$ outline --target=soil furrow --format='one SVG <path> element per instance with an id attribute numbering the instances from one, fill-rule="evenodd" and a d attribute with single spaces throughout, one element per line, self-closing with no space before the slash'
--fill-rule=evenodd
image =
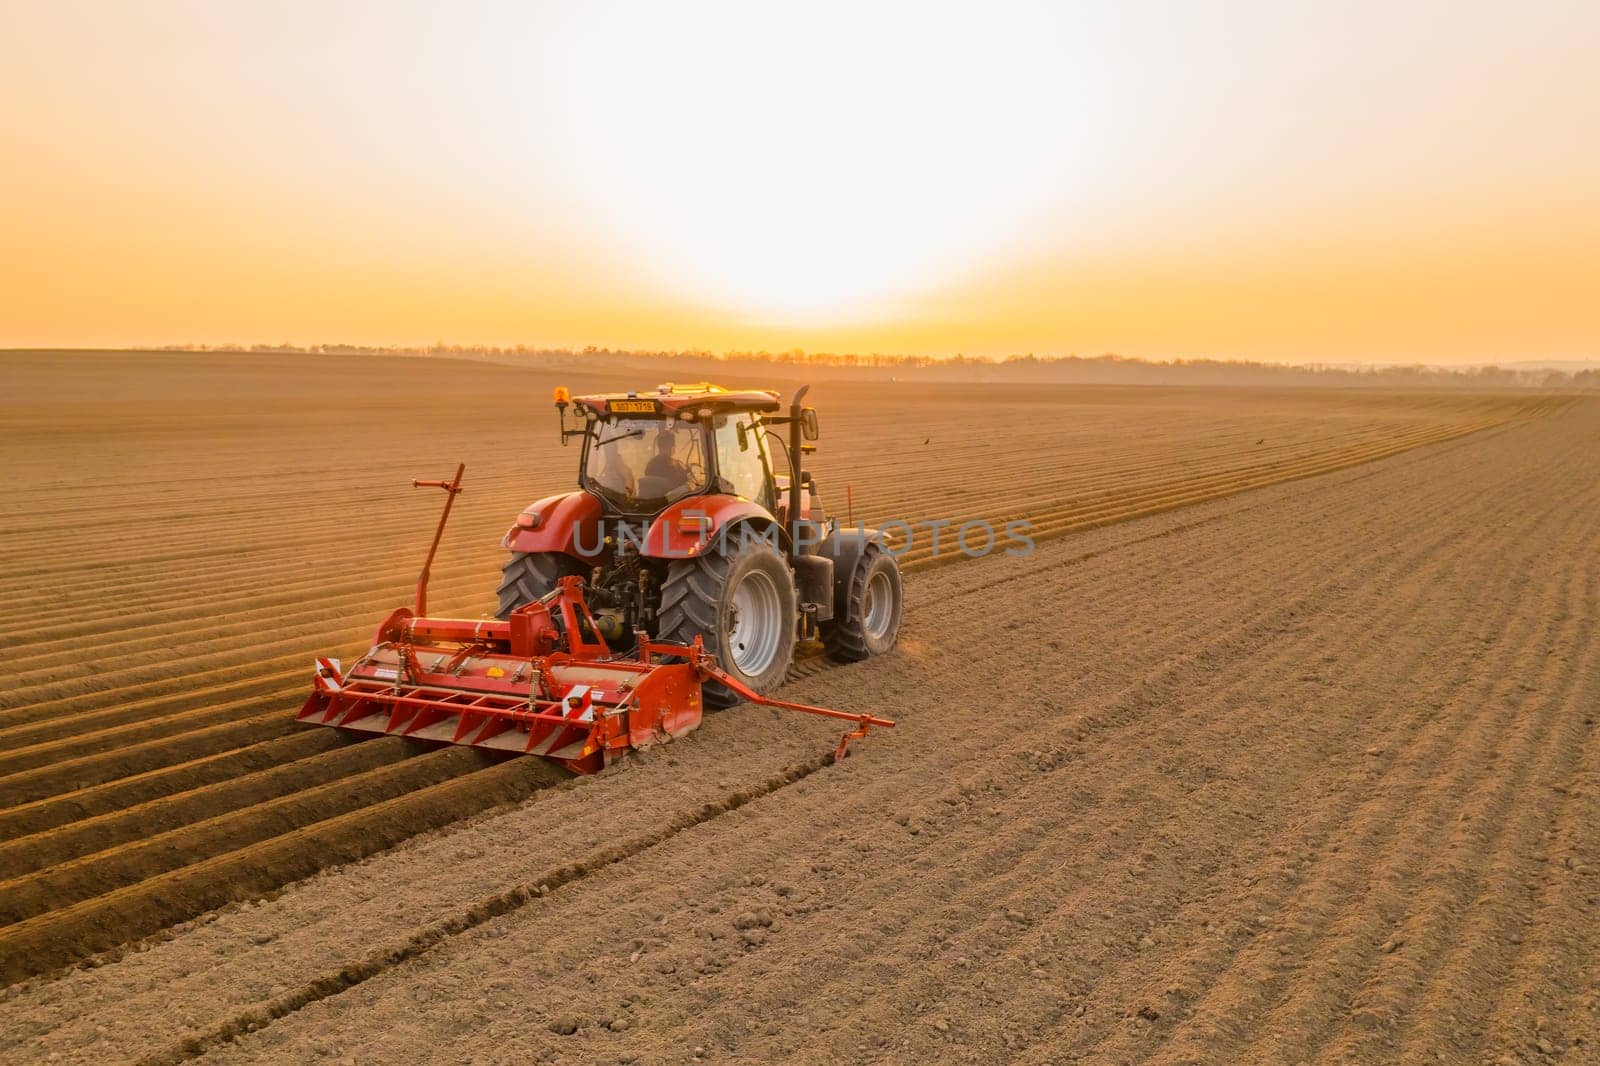
<path id="1" fill-rule="evenodd" d="M 120 889 L 0 929 L 0 983 L 48 972 L 233 901 L 259 899 L 330 864 L 350 862 L 389 847 L 411 836 L 492 807 L 524 800 L 535 791 L 564 779 L 566 774 L 543 760 L 517 759 L 305 826 L 219 856 L 171 870 Z"/>
<path id="2" fill-rule="evenodd" d="M 338 745 L 316 754 L 134 805 L 122 805 L 98 816 L 73 818 L 71 824 L 52 827 L 24 836 L 4 839 L 0 846 L 0 868 L 21 875 L 152 834 L 162 832 L 218 814 L 244 808 L 408 757 L 420 749 L 401 739 L 384 737 Z"/>
<path id="3" fill-rule="evenodd" d="M 821 1022 L 822 1039 L 809 1044 L 812 1053 L 848 1058 L 857 1038 L 888 1031 L 908 1039 L 896 1045 L 892 1057 L 948 1057 L 981 1060 L 1009 1057 L 1003 1042 L 1009 1027 L 1018 1027 L 1012 1036 L 1022 1036 L 1024 1011 L 1014 1014 L 977 982 L 980 975 L 1009 992 L 1021 991 L 1025 1005 L 1034 986 L 1054 985 L 1053 966 L 1045 970 L 1047 977 L 1028 976 L 1027 955 L 1039 953 L 1036 946 L 1013 951 L 1014 935 L 1002 937 L 1006 919 L 994 914 L 1011 896 L 1037 902 L 1038 887 L 1012 883 L 1021 894 L 1003 891 L 996 895 L 982 890 L 983 886 L 968 891 L 969 907 L 982 906 L 971 914 L 983 929 L 992 926 L 999 957 L 979 953 L 976 958 L 993 959 L 993 964 L 971 970 L 965 999 L 971 1010 L 984 1016 L 990 1032 L 970 1031 L 958 1019 L 946 1019 L 946 1030 L 934 1030 L 929 1024 L 936 1016 L 896 1013 L 891 1019 L 872 1007 L 879 986 L 868 963 L 876 957 L 923 958 L 930 945 L 915 936 L 920 911 L 887 902 L 896 899 L 891 882 L 867 884 L 858 898 L 852 890 L 861 874 L 882 863 L 901 868 L 906 863 L 893 851 L 881 860 L 868 859 L 882 847 L 882 843 L 856 853 L 851 844 L 873 838 L 846 822 L 821 839 L 822 853 L 839 858 L 820 862 L 833 865 L 836 873 L 821 875 L 823 883 L 819 888 L 801 887 L 799 906 L 785 902 L 773 910 L 780 924 L 793 931 L 775 934 L 770 931 L 760 948 L 735 946 L 731 957 L 718 942 L 702 940 L 696 950 L 695 941 L 671 931 L 686 918 L 691 924 L 715 920 L 715 911 L 682 912 L 660 935 L 664 941 L 660 948 L 652 948 L 648 937 L 644 959 L 661 956 L 677 965 L 673 975 L 651 976 L 651 970 L 627 964 L 627 956 L 584 945 L 584 953 L 601 955 L 589 964 L 564 952 L 549 961 L 551 974 L 568 974 L 584 985 L 583 1002 L 590 1005 L 585 1016 L 594 1019 L 595 988 L 587 982 L 592 978 L 601 981 L 601 988 L 618 989 L 641 984 L 674 989 L 671 1000 L 657 999 L 660 1006 L 636 1005 L 630 1008 L 602 1005 L 602 1009 L 627 1015 L 633 1022 L 622 1035 L 608 1035 L 603 1025 L 582 1030 L 580 1037 L 566 1043 L 545 1043 L 546 1047 L 562 1047 L 595 1057 L 615 1051 L 627 1053 L 643 1047 L 659 1047 L 656 1041 L 664 1039 L 672 1044 L 704 1043 L 724 1048 L 737 1046 L 743 1054 L 754 1058 L 799 1051 L 800 1047 L 785 1041 L 782 1034 L 816 1031 L 815 1024 Z M 1511 603 L 1519 602 L 1510 592 L 1516 587 L 1503 582 L 1483 581 L 1485 575 L 1494 578 L 1508 565 L 1504 555 L 1497 556 L 1491 547 L 1503 539 L 1524 535 L 1548 543 L 1559 538 L 1558 530 L 1575 528 L 1571 511 L 1562 514 L 1560 523 L 1541 523 L 1533 518 L 1528 525 L 1506 529 L 1503 523 L 1473 521 L 1475 514 L 1499 506 L 1490 490 L 1465 498 L 1455 512 L 1489 551 L 1473 552 L 1470 538 L 1460 546 L 1465 550 L 1453 556 L 1461 527 L 1453 521 L 1449 510 L 1436 505 L 1449 497 L 1437 495 L 1430 500 L 1425 492 L 1408 502 L 1420 513 L 1430 514 L 1428 533 L 1432 546 L 1426 540 L 1413 541 L 1416 550 L 1438 554 L 1450 562 L 1441 570 L 1438 565 L 1420 568 L 1397 586 L 1411 591 L 1398 595 L 1381 579 L 1382 570 L 1375 571 L 1370 585 L 1361 570 L 1361 544 L 1374 543 L 1389 546 L 1381 527 L 1363 531 L 1363 536 L 1317 515 L 1306 516 L 1311 523 L 1319 520 L 1331 526 L 1324 534 L 1330 543 L 1345 543 L 1353 553 L 1350 557 L 1356 588 L 1371 589 L 1364 593 L 1370 606 L 1386 608 L 1396 620 L 1412 615 L 1436 620 L 1449 617 L 1453 605 L 1480 586 L 1488 597 L 1502 590 Z M 718 890 L 722 913 L 732 913 L 725 898 L 761 896 L 782 900 L 796 897 L 776 897 L 767 889 L 734 887 L 739 882 L 733 868 L 750 869 L 740 860 L 740 847 L 747 858 L 758 854 L 787 856 L 779 869 L 792 881 L 792 871 L 805 869 L 805 852 L 784 845 L 783 836 L 772 836 L 775 827 L 755 814 L 718 825 L 712 835 L 716 841 L 692 846 L 686 841 L 673 849 L 682 852 L 681 861 L 662 866 L 661 859 L 641 862 L 639 869 L 615 870 L 583 893 L 624 905 L 627 921 L 649 928 L 648 911 L 666 901 L 647 886 L 664 881 L 673 884 L 676 892 L 684 891 L 674 875 L 685 870 L 695 856 L 718 852 L 728 859 L 728 863 L 707 871 L 702 883 L 704 890 Z M 566 907 L 578 905 L 578 896 L 565 904 L 557 897 L 547 918 L 543 913 L 509 924 L 505 934 L 516 939 L 502 946 L 486 933 L 473 944 L 448 945 L 441 956 L 420 958 L 402 975 L 399 972 L 381 979 L 382 987 L 363 985 L 352 1002 L 341 1006 L 341 1013 L 347 1020 L 353 1008 L 365 1014 L 369 1010 L 389 1011 L 397 993 L 403 998 L 403 989 L 430 985 L 458 966 L 472 967 L 473 959 L 527 958 L 531 942 L 548 943 L 547 931 L 553 924 L 567 920 Z M 1284 639 L 1294 646 L 1265 649 L 1265 658 L 1242 658 L 1233 653 L 1219 653 L 1216 667 L 1224 670 L 1237 665 L 1248 678 L 1281 675 L 1297 649 L 1328 649 L 1332 661 L 1356 671 L 1352 681 L 1361 692 L 1380 682 L 1363 678 L 1363 661 L 1382 665 L 1386 679 L 1395 677 L 1390 671 L 1403 666 L 1388 661 L 1382 653 L 1385 641 L 1392 640 L 1395 626 L 1364 626 L 1366 651 L 1361 653 L 1359 644 L 1349 650 L 1329 645 L 1329 635 L 1349 628 L 1351 617 L 1327 616 L 1321 626 L 1305 629 L 1299 620 L 1289 626 Z M 1459 723 L 1444 717 L 1446 711 L 1437 711 L 1434 717 L 1396 723 L 1392 717 L 1384 719 L 1385 730 L 1364 729 L 1361 717 L 1350 718 L 1344 733 L 1325 739 L 1324 743 L 1336 743 L 1352 762 L 1328 769 L 1331 781 L 1346 781 L 1346 790 L 1369 800 L 1371 786 L 1362 770 L 1368 767 L 1403 770 L 1405 765 L 1385 755 L 1366 756 L 1360 746 L 1370 739 L 1386 738 L 1386 730 L 1402 729 L 1411 733 L 1437 719 L 1442 726 L 1427 733 L 1429 745 L 1457 760 L 1455 776 L 1445 776 L 1459 783 L 1478 778 L 1472 763 L 1473 745 L 1461 746 Z M 1149 878 L 1164 873 L 1161 861 L 1162 850 L 1171 849 L 1172 832 L 1179 828 L 1193 828 L 1192 820 L 1170 825 L 1164 833 L 1160 821 L 1126 822 L 1127 818 L 1149 817 L 1169 804 L 1175 786 L 1169 783 L 1171 777 L 1181 781 L 1186 768 L 1191 772 L 1200 767 L 1188 763 L 1182 746 L 1172 761 L 1157 760 L 1160 775 L 1127 781 L 1129 771 L 1112 758 L 1104 768 L 1108 781 L 1126 781 L 1125 786 L 1106 795 L 1106 810 L 1119 813 L 1127 825 L 1140 825 L 1149 834 L 1145 839 L 1167 844 L 1154 849 L 1155 860 L 1144 860 L 1134 851 L 1135 861 L 1143 861 Z M 1152 931 L 1163 934 L 1162 918 L 1183 896 L 1158 893 L 1158 903 L 1149 909 L 1142 906 L 1131 909 L 1121 900 L 1139 884 L 1119 876 L 1109 882 L 1113 887 L 1083 900 L 1102 899 L 1116 911 L 1119 920 L 1101 922 L 1075 910 L 1072 914 L 1053 917 L 1049 909 L 1025 908 L 1025 926 L 1043 925 L 1057 936 L 1086 920 L 1090 934 L 1122 925 L 1120 920 L 1132 917 L 1135 929 L 1144 932 L 1142 920 L 1156 919 Z M 1250 716 L 1217 718 L 1197 710 L 1215 729 L 1228 726 L 1242 731 L 1236 734 L 1224 733 L 1219 743 L 1199 743 L 1194 752 L 1228 753 L 1223 766 L 1249 772 L 1245 779 L 1259 797 L 1280 782 L 1276 775 L 1262 775 L 1265 763 L 1249 773 L 1250 759 L 1235 758 L 1235 752 L 1248 752 L 1252 738 L 1261 750 L 1271 752 L 1273 741 Z M 835 818 L 846 802 L 851 811 L 880 811 L 870 794 L 819 786 L 791 796 L 786 791 L 783 820 L 794 823 L 796 830 L 818 821 L 801 812 L 811 809 L 819 816 L 824 810 L 834 812 Z M 947 849 L 933 827 L 913 823 L 902 830 L 908 834 L 911 827 L 922 830 L 911 839 L 930 849 L 928 856 L 936 861 L 930 866 L 918 867 L 916 847 L 906 856 L 912 869 L 920 869 L 923 877 L 932 877 L 941 887 L 949 887 L 949 878 L 974 870 L 969 858 L 971 840 L 960 840 Z M 246 1040 L 239 1054 L 260 1053 L 270 1048 L 282 1053 L 293 1047 L 305 1051 L 311 1046 L 300 1043 L 298 1034 L 325 1032 L 326 1011 L 319 1004 L 286 1021 L 289 1028 L 278 1030 L 277 1026 Z M 983 804 L 998 802 L 1004 815 L 1019 816 L 1018 838 L 1037 840 L 1040 823 L 1028 820 L 1028 812 L 1038 804 L 1013 809 L 1010 798 L 1014 790 L 1005 784 L 1008 774 L 987 773 L 982 779 L 997 787 L 982 788 L 973 799 L 971 816 L 980 826 L 986 823 Z M 1505 636 L 1512 641 L 1505 649 L 1493 649 L 1506 664 L 1516 663 L 1522 641 L 1514 630 L 1520 625 L 1525 636 L 1544 628 L 1548 638 L 1559 631 L 1550 617 L 1560 611 L 1548 611 L 1537 601 L 1520 603 L 1512 629 Z M 895 736 L 893 750 L 898 754 L 884 770 L 899 769 L 923 778 L 930 764 L 927 762 L 939 749 L 921 731 Z M 1101 953 L 1102 965 L 1114 966 L 1119 974 L 1126 974 L 1130 988 L 1141 986 L 1135 959 L 1149 951 L 1116 936 Z M 1451 669 L 1439 675 L 1445 690 L 1469 677 L 1475 685 L 1487 678 L 1492 684 L 1494 664 L 1468 658 L 1447 664 Z M 1114 845 L 1111 851 L 1093 850 L 1081 853 L 1087 881 L 1093 881 L 1093 870 L 1115 869 L 1118 856 L 1127 854 L 1126 845 L 1104 837 Z M 1284 582 L 1284 587 L 1296 588 L 1292 568 L 1283 568 L 1283 557 L 1250 557 L 1247 544 L 1237 549 L 1257 567 Z M 804 945 L 813 941 L 819 929 L 852 929 L 852 950 L 843 951 L 840 941 L 810 951 Z M 963 710 L 959 690 L 953 684 L 943 694 L 954 704 L 949 712 L 970 729 L 983 720 Z M 842 962 L 847 968 L 860 960 L 853 983 L 848 977 L 833 981 L 813 997 L 810 991 L 817 988 L 816 973 L 837 973 Z M 1479 723 L 1478 735 L 1487 740 L 1501 722 L 1504 711 L 1493 709 Z M 735 997 L 742 1007 L 738 1010 L 715 1011 L 709 1016 L 694 1010 L 692 1005 L 734 1001 Z M 582 1015 L 587 1008 L 563 995 L 559 1002 L 542 1007 L 540 1014 L 577 1009 Z M 1175 848 L 1175 858 L 1181 869 L 1188 871 L 1198 867 L 1193 861 L 1186 862 L 1199 843 Z M 1471 691 L 1454 693 L 1449 708 L 1481 708 Z M 749 1024 L 753 1015 L 776 1020 L 778 1037 L 763 1040 L 759 1022 Z M 1110 750 L 1125 753 L 1128 765 L 1137 765 L 1133 753 L 1149 754 L 1148 745 L 1113 745 Z M 1050 865 L 1025 849 L 1018 853 L 1034 864 L 1023 871 L 1020 881 L 1030 872 L 1038 876 Z M 1020 841 L 991 846 L 996 863 L 1004 867 L 1008 847 L 1025 848 Z M 1451 453 L 1458 471 L 1472 468 L 1467 458 L 1477 453 L 1472 448 Z M 909 1006 L 906 995 L 888 987 L 882 991 L 903 1013 Z M 1447 782 L 1438 787 L 1427 787 L 1423 795 L 1442 797 L 1460 793 Z M 408 1040 L 430 1028 L 426 1020 L 403 1023 Z M 957 913 L 945 929 L 958 935 L 973 923 Z M 799 970 L 804 976 L 805 992 L 777 976 Z M 862 825 L 882 824 L 890 813 L 857 815 Z M 874 667 L 882 682 L 899 675 L 887 663 Z M 1083 1024 L 1070 1010 L 1061 1011 L 1062 1022 L 1072 1029 Z M 760 1000 L 752 1000 L 752 989 L 772 997 L 768 1010 L 759 1008 Z M 1416 565 L 1407 562 L 1403 553 L 1393 559 L 1396 574 Z M 985 747 L 985 734 L 981 728 L 972 733 L 973 750 Z M 1279 825 L 1292 825 L 1292 801 L 1282 809 Z M 881 773 L 873 773 L 865 782 L 876 788 L 888 780 Z M 1013 608 L 1026 615 L 1038 608 L 1024 599 Z M 961 856 L 957 865 L 944 867 L 936 859 L 940 856 Z M 1315 749 L 1298 753 L 1303 765 L 1312 765 Z M 1204 1044 L 1206 1057 L 1217 1055 L 1224 1045 Z M 1507 471 L 1508 479 L 1500 487 L 1515 484 L 1522 471 Z M 635 893 L 643 914 L 627 905 L 629 893 Z M 1154 704 L 1159 707 L 1164 699 L 1182 699 L 1181 693 L 1161 694 Z M 1532 499 L 1550 488 L 1536 484 L 1529 491 Z M 704 971 L 696 970 L 697 949 L 709 968 Z M 862 921 L 831 917 L 836 914 L 869 916 Z M 1329 693 L 1326 706 L 1339 706 L 1337 692 Z M 1499 624 L 1494 616 L 1484 616 L 1483 625 L 1493 628 Z M 881 1026 L 857 1025 L 858 1020 L 877 1018 Z M 979 596 L 986 582 L 973 582 L 972 595 Z M 1406 645 L 1416 655 L 1428 662 L 1426 652 L 1419 652 L 1416 644 Z M 1079 991 L 1081 997 L 1095 997 L 1094 985 Z M 1158 1014 L 1165 1014 L 1171 1005 L 1157 1001 Z M 1174 742 L 1180 744 L 1185 738 L 1181 728 L 1175 731 Z M 882 1043 L 869 1045 L 877 1050 L 871 1058 L 884 1054 Z M 1421 750 L 1401 748 L 1421 761 Z M 688 893 L 688 899 L 705 898 L 704 891 Z M 1145 1021 L 1130 1014 L 1135 1026 L 1146 1027 Z M 608 981 L 601 975 L 614 970 L 619 976 Z M 1147 807 L 1145 814 L 1128 811 L 1129 807 Z M 980 944 L 989 944 L 983 933 L 974 934 Z M 813 880 L 820 860 L 811 858 Z M 1147 1026 L 1159 1039 L 1161 1025 Z M 826 802 L 826 794 L 840 793 L 835 802 Z M 1235 831 L 1225 818 L 1222 833 Z M 784 964 L 776 971 L 771 964 L 781 957 Z M 1237 792 L 1237 799 L 1248 800 L 1250 792 Z M 1231 747 L 1225 743 L 1229 734 L 1237 740 Z M 882 826 L 893 840 L 896 830 Z M 1523 514 L 1538 514 L 1537 508 L 1526 509 Z M 1390 512 L 1404 514 L 1409 508 L 1398 508 Z M 849 773 L 860 775 L 866 764 Z M 769 944 L 777 955 L 766 956 Z M 367 1045 L 369 1049 L 381 1046 L 381 1041 Z M 1406 775 L 1419 786 L 1411 770 Z M 1058 882 L 1058 891 L 1071 882 Z M 749 826 L 741 832 L 740 825 L 748 820 Z M 492 997 L 495 985 L 486 986 Z M 1252 510 L 1262 520 L 1259 507 Z M 958 969 L 951 960 L 950 973 Z M 1481 563 L 1467 563 L 1476 556 Z M 1286 691 L 1293 691 L 1292 677 Z M 950 978 L 958 988 L 960 979 Z M 1313 621 L 1323 612 L 1313 612 Z M 1448 485 L 1437 490 L 1448 493 Z"/>
<path id="4" fill-rule="evenodd" d="M 244 775 L 370 740 L 348 736 L 334 730 L 302 730 L 274 739 L 169 765 L 0 810 L 0 840 L 12 840 L 68 824 L 126 810 L 148 802 Z"/>
<path id="5" fill-rule="evenodd" d="M 203 819 L 186 822 L 164 832 L 152 829 L 128 841 L 0 882 L 0 927 L 85 900 L 186 865 L 299 829 L 309 824 L 388 800 L 399 794 L 425 789 L 442 781 L 494 765 L 488 754 L 471 748 L 448 748 L 424 752 L 351 772 L 332 781 L 310 782 L 300 789 L 236 809 L 212 808 Z M 366 745 L 350 750 L 359 754 Z"/>
<path id="6" fill-rule="evenodd" d="M 1193 1023 L 1171 1035 L 1163 1057 L 1178 1061 L 1204 1047 L 1211 1054 L 1234 1038 L 1230 1021 L 1287 1001 L 1285 990 L 1301 965 L 1316 965 L 1315 945 L 1340 916 L 1334 901 L 1359 899 L 1375 869 L 1382 869 L 1387 857 L 1415 853 L 1415 838 L 1428 835 L 1424 824 L 1435 825 L 1482 770 L 1480 759 L 1505 725 L 1504 708 L 1490 701 L 1497 669 L 1509 667 L 1536 624 L 1550 624 L 1536 612 L 1521 611 L 1502 635 L 1516 638 L 1502 642 L 1497 663 L 1472 656 L 1469 642 L 1457 660 L 1459 670 L 1475 684 L 1436 711 L 1423 703 L 1424 745 L 1392 755 L 1381 749 L 1372 757 L 1383 776 L 1375 783 L 1364 783 L 1357 794 L 1362 802 L 1340 820 L 1332 838 L 1323 843 L 1312 833 L 1310 851 L 1319 857 L 1295 877 L 1293 896 L 1260 899 L 1251 910 L 1270 916 L 1271 941 L 1254 936 L 1222 976 L 1191 1003 Z M 1389 813 L 1396 805 L 1433 812 L 1434 823 L 1421 813 L 1401 824 Z M 1325 976 L 1321 987 L 1311 978 L 1301 985 L 1336 995 L 1348 985 Z M 1346 938 L 1352 952 L 1371 953 L 1382 936 L 1369 943 L 1353 934 Z M 1517 603 L 1508 586 L 1494 601 Z M 1473 629 L 1486 637 L 1495 631 L 1479 624 Z"/>
<path id="7" fill-rule="evenodd" d="M 1582 1059 L 1596 1044 L 1599 745 L 1587 706 L 1600 694 L 1593 541 L 1600 404 L 1573 396 L 1419 391 L 968 387 L 865 383 L 813 390 L 827 429 L 811 468 L 833 515 L 882 520 L 1029 521 L 1032 555 L 933 553 L 925 531 L 908 546 L 906 627 L 894 652 L 860 665 L 797 661 L 785 695 L 898 719 L 832 764 L 838 724 L 750 707 L 710 716 L 695 734 L 580 779 L 542 763 L 295 725 L 310 654 L 355 654 L 378 617 L 407 598 L 438 501 L 404 484 L 465 459 L 470 481 L 434 567 L 433 604 L 444 615 L 489 610 L 505 522 L 530 499 L 568 487 L 576 455 L 522 409 L 551 372 L 416 360 L 141 355 L 113 359 L 70 405 L 31 387 L 0 434 L 24 491 L 0 501 L 0 539 L 19 563 L 0 576 L 0 986 L 0 1061 L 399 1060 L 442 1046 L 461 1059 L 1055 1062 Z M 362 404 L 329 405 L 289 380 L 313 372 L 330 388 L 363 382 Z M 57 358 L 21 357 L 32 381 Z"/>

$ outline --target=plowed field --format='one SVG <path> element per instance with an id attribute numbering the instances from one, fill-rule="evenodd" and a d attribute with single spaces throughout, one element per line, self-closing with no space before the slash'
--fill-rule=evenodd
<path id="1" fill-rule="evenodd" d="M 355 654 L 388 608 L 407 602 L 439 501 L 407 486 L 467 462 L 467 484 L 434 570 L 432 610 L 473 615 L 492 609 L 501 533 L 525 502 L 572 485 L 576 451 L 558 447 L 547 392 L 642 384 L 484 364 L 367 357 L 0 353 L 0 442 L 9 488 L 0 503 L 0 980 L 0 1054 L 13 1061 L 258 1057 L 414 1061 L 424 1048 L 452 1061 L 767 1059 L 891 1061 L 1450 1061 L 1595 1056 L 1600 834 L 1595 558 L 1600 501 L 1600 404 L 1540 395 L 816 385 L 824 438 L 811 462 L 832 510 L 868 520 L 1029 520 L 1036 551 L 971 559 L 920 540 L 906 553 L 908 622 L 894 654 L 845 669 L 804 662 L 786 695 L 899 718 L 834 766 L 830 725 L 749 708 L 715 715 L 695 735 L 591 779 L 571 779 L 542 763 L 296 727 L 312 653 Z"/>

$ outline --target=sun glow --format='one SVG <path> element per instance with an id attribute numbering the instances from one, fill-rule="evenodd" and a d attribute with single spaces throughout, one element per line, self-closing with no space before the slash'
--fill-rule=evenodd
<path id="1" fill-rule="evenodd" d="M 409 5 L 164 1 L 135 5 L 1 3 L 0 70 L 0 346 L 255 341 L 488 344 L 1006 354 L 1026 351 L 1373 361 L 1591 358 L 1600 347 L 1600 123 L 1592 59 L 1600 33 L 1600 5 L 1556 2 L 1532 11 L 1509 0 L 1401 4 L 924 3 L 536 3 L 505 0 Z"/>
<path id="2" fill-rule="evenodd" d="M 804 20 L 783 6 L 728 3 L 629 9 L 627 34 L 576 33 L 561 57 L 563 83 L 581 86 L 563 115 L 566 137 L 581 165 L 581 194 L 597 216 L 683 298 L 745 316 L 808 324 L 872 314 L 896 297 L 951 280 L 1005 253 L 1069 180 L 1064 149 L 1077 138 L 1057 124 L 1043 145 L 1034 110 L 1051 76 L 1049 23 L 1040 16 L 987 20 L 978 6 L 951 11 L 899 5 L 812 8 Z"/>

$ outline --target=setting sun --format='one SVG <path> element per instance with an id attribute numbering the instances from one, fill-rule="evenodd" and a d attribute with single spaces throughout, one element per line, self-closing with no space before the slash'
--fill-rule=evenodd
<path id="1" fill-rule="evenodd" d="M 1051 69 L 1050 22 L 1035 14 L 1012 25 L 984 21 L 975 8 L 964 16 L 886 7 L 836 10 L 836 18 L 799 21 L 783 9 L 748 4 L 635 10 L 626 36 L 582 35 L 562 56 L 563 82 L 579 89 L 567 113 L 589 213 L 680 299 L 732 316 L 804 329 L 867 321 L 891 311 L 895 299 L 957 280 L 1022 242 L 1030 224 L 1069 189 L 1072 145 L 1084 131 L 1058 128 L 1047 138 L 1032 124 L 1035 103 L 1072 81 Z M 1075 127 L 1092 121 L 1085 96 Z"/>

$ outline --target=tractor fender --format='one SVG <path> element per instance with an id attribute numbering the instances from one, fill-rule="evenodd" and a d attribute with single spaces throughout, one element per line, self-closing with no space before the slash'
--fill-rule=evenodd
<path id="1" fill-rule="evenodd" d="M 880 530 L 858 526 L 854 529 L 839 528 L 820 543 L 816 554 L 833 561 L 834 618 L 844 618 L 848 613 L 848 597 L 854 575 L 869 545 L 875 543 L 887 550 L 887 541 Z"/>
<path id="2" fill-rule="evenodd" d="M 695 558 L 716 546 L 724 536 L 731 535 L 739 525 L 748 524 L 757 532 L 767 536 L 782 551 L 785 542 L 771 513 L 758 504 L 741 497 L 725 494 L 691 496 L 675 502 L 659 514 L 649 527 L 641 555 L 647 558 L 666 559 Z"/>
<path id="3" fill-rule="evenodd" d="M 599 499 L 582 490 L 543 498 L 526 507 L 502 540 L 503 547 L 518 553 L 543 552 L 561 552 L 582 560 L 589 560 L 602 541 L 600 522 L 603 508 Z M 592 554 L 586 555 L 580 549 L 580 544 Z"/>

